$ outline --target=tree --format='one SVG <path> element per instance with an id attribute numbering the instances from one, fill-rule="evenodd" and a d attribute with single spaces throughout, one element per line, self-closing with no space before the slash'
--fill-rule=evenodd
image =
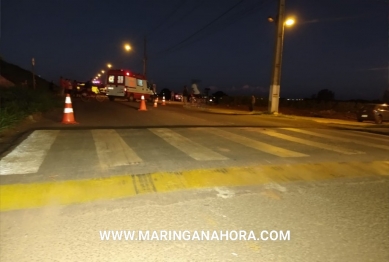
<path id="1" fill-rule="evenodd" d="M 218 104 L 220 99 L 221 98 L 229 95 L 226 94 L 222 91 L 218 91 L 214 93 L 213 92 L 212 96 L 215 97 L 215 103 Z"/>
<path id="2" fill-rule="evenodd" d="M 168 98 L 169 97 L 170 99 L 171 93 L 170 89 L 166 88 L 165 88 L 161 90 L 159 94 L 159 96 L 165 96 L 165 98 Z"/>
<path id="3" fill-rule="evenodd" d="M 212 94 L 214 97 L 218 97 L 229 96 L 226 94 L 222 91 L 218 91 Z"/>
<path id="4" fill-rule="evenodd" d="M 320 100 L 329 101 L 334 100 L 335 96 L 334 92 L 328 89 L 323 89 L 319 91 L 317 95 L 317 99 Z"/>

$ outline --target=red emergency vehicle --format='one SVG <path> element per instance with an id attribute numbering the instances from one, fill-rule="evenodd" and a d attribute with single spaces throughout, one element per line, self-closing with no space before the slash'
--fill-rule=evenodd
<path id="1" fill-rule="evenodd" d="M 146 100 L 152 100 L 154 95 L 153 90 L 149 89 L 149 86 L 146 77 L 142 75 L 134 73 L 128 70 L 122 69 L 115 70 L 110 70 L 107 72 L 106 89 L 106 94 L 112 102 L 116 98 L 125 98 L 129 101 L 134 101 L 137 99 L 141 99 L 142 94 Z"/>

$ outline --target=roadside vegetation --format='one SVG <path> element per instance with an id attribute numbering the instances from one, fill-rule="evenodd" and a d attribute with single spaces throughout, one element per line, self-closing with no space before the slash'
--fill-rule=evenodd
<path id="1" fill-rule="evenodd" d="M 46 112 L 52 109 L 56 108 L 60 108 L 63 104 L 63 100 L 52 92 L 38 88 L 34 90 L 31 88 L 24 86 L 15 86 L 11 87 L 5 88 L 0 88 L 0 132 L 16 124 L 30 115 L 39 112 Z"/>

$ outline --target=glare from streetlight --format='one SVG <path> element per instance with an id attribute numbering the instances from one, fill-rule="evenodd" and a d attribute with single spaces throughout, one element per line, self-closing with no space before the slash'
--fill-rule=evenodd
<path id="1" fill-rule="evenodd" d="M 129 44 L 125 44 L 124 49 L 125 47 L 126 52 L 127 51 L 131 50 L 131 46 Z"/>
<path id="2" fill-rule="evenodd" d="M 106 72 L 103 70 L 100 72 L 104 74 Z"/>
<path id="3" fill-rule="evenodd" d="M 285 21 L 285 25 L 288 26 L 292 26 L 295 22 L 295 20 L 290 18 L 291 19 L 288 19 Z"/>
<path id="4" fill-rule="evenodd" d="M 99 77 L 102 75 L 98 74 Z"/>
<path id="5" fill-rule="evenodd" d="M 109 68 L 113 67 L 112 66 L 112 65 L 108 63 L 107 66 Z"/>

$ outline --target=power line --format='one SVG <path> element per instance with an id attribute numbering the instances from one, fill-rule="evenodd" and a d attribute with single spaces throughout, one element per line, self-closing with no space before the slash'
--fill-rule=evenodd
<path id="1" fill-rule="evenodd" d="M 205 0 L 204 0 L 199 3 L 199 4 L 195 6 L 181 17 L 177 20 L 170 24 L 167 29 L 171 28 L 171 27 L 179 22 L 180 22 L 185 19 L 185 18 L 189 16 L 197 9 L 204 4 Z"/>
<path id="2" fill-rule="evenodd" d="M 149 38 L 150 35 L 154 33 L 163 25 L 180 9 L 186 2 L 186 0 L 181 0 L 179 4 L 173 9 L 171 13 L 170 13 L 159 23 L 158 24 L 155 28 L 150 31 L 146 36 Z"/>
<path id="3" fill-rule="evenodd" d="M 208 37 L 219 31 L 220 31 L 237 22 L 243 19 L 247 18 L 251 15 L 255 14 L 260 9 L 264 7 L 270 0 L 263 0 L 262 2 L 256 3 L 255 4 L 245 8 L 237 13 L 232 15 L 232 19 L 228 21 L 223 24 L 220 24 L 219 27 L 217 26 L 203 36 L 201 36 L 185 44 L 178 47 L 178 43 L 175 48 L 171 48 L 169 49 L 171 50 L 158 53 L 157 56 L 158 57 L 162 55 L 171 53 L 182 49 Z"/>
<path id="4" fill-rule="evenodd" d="M 226 11 L 222 14 L 200 29 L 198 30 L 188 37 L 184 39 L 175 45 L 162 51 L 156 54 L 158 55 L 168 52 L 173 49 L 182 44 L 186 42 L 194 36 L 196 35 L 210 26 L 221 18 L 227 14 L 239 5 L 246 0 L 240 0 L 240 1 L 231 7 Z"/>

